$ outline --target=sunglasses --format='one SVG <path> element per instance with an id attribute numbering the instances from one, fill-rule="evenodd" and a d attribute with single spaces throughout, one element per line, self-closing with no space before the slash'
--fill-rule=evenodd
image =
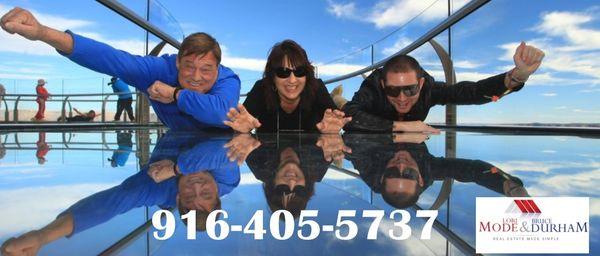
<path id="1" fill-rule="evenodd" d="M 292 71 L 294 75 L 296 77 L 305 77 L 308 71 L 306 67 L 302 66 L 300 67 L 296 67 L 296 69 L 290 69 L 283 67 L 276 68 L 275 71 L 276 76 L 283 79 L 286 78 L 287 78 L 291 75 Z"/>
<path id="2" fill-rule="evenodd" d="M 410 97 L 415 96 L 419 91 L 419 84 L 415 84 L 406 86 L 393 86 L 385 85 L 384 83 L 384 90 L 385 94 L 391 97 L 396 97 L 400 95 L 402 92 L 405 96 Z"/>
<path id="3" fill-rule="evenodd" d="M 384 178 L 397 178 L 410 179 L 414 180 L 418 179 L 418 173 L 416 169 L 409 167 L 405 168 L 404 171 L 401 172 L 398 168 L 394 167 L 390 167 L 385 170 L 384 174 Z"/>
<path id="4" fill-rule="evenodd" d="M 292 191 L 289 186 L 285 184 L 280 184 L 275 187 L 275 192 L 285 194 L 283 195 L 287 195 L 293 193 L 299 196 L 306 197 L 308 194 L 306 187 L 301 185 L 296 185 Z"/>

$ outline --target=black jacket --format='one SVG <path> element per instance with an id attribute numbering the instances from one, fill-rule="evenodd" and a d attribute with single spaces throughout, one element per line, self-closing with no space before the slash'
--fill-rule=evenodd
<path id="1" fill-rule="evenodd" d="M 503 94 L 507 90 L 504 84 L 506 73 L 504 73 L 475 82 L 465 81 L 449 86 L 444 82 L 436 82 L 433 77 L 426 73 L 424 74 L 425 81 L 420 93 L 418 100 L 408 113 L 404 115 L 403 120 L 398 120 L 398 113 L 388 100 L 379 81 L 382 74 L 382 69 L 377 69 L 363 81 L 360 88 L 354 95 L 351 101 L 346 104 L 343 109 L 346 115 L 352 116 L 353 120 L 346 125 L 344 129 L 348 131 L 391 132 L 394 121 L 424 121 L 428 114 L 430 108 L 436 105 L 455 104 L 459 105 L 476 104 L 482 104 L 490 102 L 492 96 L 498 96 Z M 518 86 L 511 91 L 519 91 L 523 86 Z"/>
<path id="2" fill-rule="evenodd" d="M 287 113 L 281 109 L 278 101 L 276 109 L 269 110 L 265 103 L 265 98 L 264 87 L 262 80 L 258 80 L 248 94 L 243 104 L 250 114 L 251 114 L 261 122 L 261 127 L 257 128 L 257 132 L 268 133 L 286 130 L 301 130 L 305 132 L 313 132 L 318 131 L 316 124 L 322 120 L 324 113 L 327 109 L 336 109 L 335 104 L 331 98 L 322 80 L 318 79 L 317 86 L 314 97 L 310 102 L 306 100 L 307 96 L 302 96 L 298 107 L 291 113 Z M 303 90 L 303 95 L 307 94 L 308 86 Z"/>

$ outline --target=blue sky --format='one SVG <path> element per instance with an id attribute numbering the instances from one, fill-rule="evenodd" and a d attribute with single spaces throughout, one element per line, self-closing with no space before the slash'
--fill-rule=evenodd
<path id="1" fill-rule="evenodd" d="M 181 30 L 171 27 L 157 8 L 151 10 L 151 20 L 177 38 L 196 31 L 205 31 L 216 37 L 224 50 L 223 63 L 239 74 L 242 80 L 242 92 L 246 92 L 260 76 L 270 47 L 275 43 L 287 38 L 297 40 L 307 51 L 310 59 L 319 69 L 320 77 L 324 79 L 347 73 L 369 64 L 371 49 L 359 50 L 403 26 L 400 30 L 374 46 L 375 60 L 380 60 L 418 37 L 444 19 L 446 15 L 447 1 L 437 0 L 389 0 L 367 1 L 330 0 L 318 1 L 186 1 L 161 0 L 162 4 L 180 25 Z M 512 65 L 512 54 L 519 40 L 530 42 L 547 52 L 545 62 L 523 90 L 503 99 L 499 102 L 480 106 L 462 106 L 458 108 L 458 121 L 464 123 L 580 122 L 600 122 L 600 104 L 596 99 L 600 94 L 600 24 L 596 14 L 600 8 L 597 1 L 569 1 L 565 0 L 533 1 L 518 1 L 500 0 L 493 1 L 453 27 L 451 33 L 451 51 L 459 80 L 477 80 L 509 70 Z M 32 93 L 35 78 L 43 77 L 49 80 L 49 91 L 71 93 L 96 92 L 108 91 L 107 76 L 86 70 L 71 63 L 40 42 L 29 42 L 0 31 L 0 81 L 9 92 Z M 58 1 L 19 0 L 15 1 L 0 1 L 0 12 L 5 13 L 15 5 L 33 10 L 43 22 L 60 29 L 68 29 L 138 54 L 143 54 L 144 32 L 95 1 Z M 426 45 L 412 53 L 438 81 L 444 79 L 440 64 L 430 46 Z M 345 98 L 351 98 L 361 82 L 359 78 L 343 81 Z M 427 122 L 443 122 L 444 107 L 437 107 L 429 115 Z M 144 1 L 126 0 L 124 4 L 140 14 L 145 12 Z M 435 38 L 448 49 L 448 32 Z M 466 0 L 452 0 L 454 11 L 465 4 Z M 150 38 L 155 43 L 159 41 L 155 38 Z"/>

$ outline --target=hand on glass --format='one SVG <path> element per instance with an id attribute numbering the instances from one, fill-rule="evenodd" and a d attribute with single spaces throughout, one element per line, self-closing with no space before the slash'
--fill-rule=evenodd
<path id="1" fill-rule="evenodd" d="M 432 127 L 421 121 L 396 121 L 393 125 L 393 131 L 396 132 L 398 131 L 403 132 L 417 132 L 422 133 L 439 134 L 440 130 L 437 129 Z"/>
<path id="2" fill-rule="evenodd" d="M 319 147 L 323 150 L 323 155 L 325 160 L 329 162 L 333 160 L 338 161 L 342 160 L 345 156 L 345 152 L 351 154 L 352 152 L 351 148 L 345 145 L 342 136 L 338 134 L 322 134 L 319 138 L 316 144 Z"/>
<path id="3" fill-rule="evenodd" d="M 245 161 L 247 157 L 250 153 L 261 145 L 259 141 L 249 134 L 247 133 L 240 134 L 236 134 L 231 141 L 224 145 L 224 147 L 228 148 L 227 156 L 231 162 L 236 161 L 239 166 Z"/>
<path id="4" fill-rule="evenodd" d="M 430 134 L 425 133 L 405 132 L 403 133 L 395 133 L 391 136 L 393 136 L 393 142 L 396 143 L 410 143 L 419 144 L 430 138 Z"/>
<path id="5" fill-rule="evenodd" d="M 339 133 L 340 131 L 346 124 L 353 119 L 350 117 L 345 117 L 345 113 L 339 110 L 335 110 L 327 109 L 324 113 L 322 120 L 316 125 L 318 130 L 322 133 Z"/>
<path id="6" fill-rule="evenodd" d="M 243 133 L 249 133 L 252 129 L 260 127 L 261 123 L 253 116 L 248 112 L 242 104 L 238 104 L 237 109 L 231 107 L 227 114 L 228 120 L 224 121 L 223 123 L 238 132 Z"/>

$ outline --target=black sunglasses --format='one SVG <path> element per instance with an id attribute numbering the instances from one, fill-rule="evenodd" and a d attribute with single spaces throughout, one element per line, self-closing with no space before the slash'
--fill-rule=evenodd
<path id="1" fill-rule="evenodd" d="M 286 78 L 288 78 L 291 74 L 293 71 L 294 76 L 298 77 L 302 77 L 306 76 L 307 72 L 307 68 L 303 66 L 299 66 L 301 67 L 297 67 L 294 69 L 290 69 L 283 67 L 276 68 L 275 71 L 276 76 L 283 79 Z"/>
<path id="2" fill-rule="evenodd" d="M 385 85 L 384 83 L 384 90 L 385 94 L 391 97 L 396 97 L 400 95 L 400 93 L 404 93 L 403 94 L 408 97 L 411 97 L 417 94 L 419 90 L 419 84 L 415 84 L 406 86 L 393 86 Z"/>
<path id="3" fill-rule="evenodd" d="M 285 195 L 293 193 L 299 196 L 305 197 L 308 193 L 306 187 L 301 185 L 296 185 L 292 191 L 289 186 L 285 184 L 280 184 L 275 187 L 275 192 L 284 194 Z"/>
<path id="4" fill-rule="evenodd" d="M 385 170 L 384 174 L 384 178 L 398 178 L 411 179 L 416 180 L 418 177 L 418 173 L 416 169 L 409 167 L 405 168 L 404 171 L 400 171 L 397 167 L 390 167 Z"/>

